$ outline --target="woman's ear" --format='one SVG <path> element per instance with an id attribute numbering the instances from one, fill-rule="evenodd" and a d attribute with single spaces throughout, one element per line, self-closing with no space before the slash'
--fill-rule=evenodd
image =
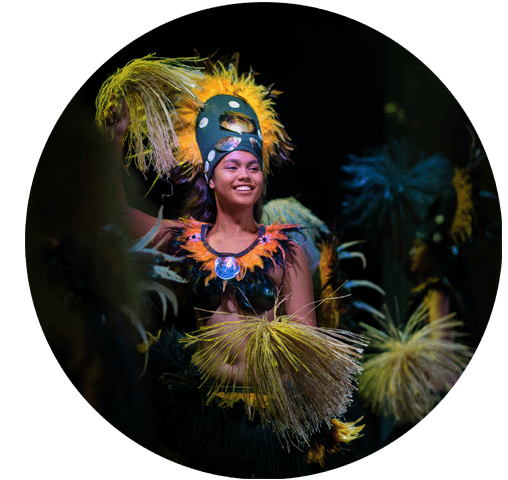
<path id="1" fill-rule="evenodd" d="M 213 178 L 211 178 L 209 182 L 209 188 L 213 190 L 215 188 Z"/>

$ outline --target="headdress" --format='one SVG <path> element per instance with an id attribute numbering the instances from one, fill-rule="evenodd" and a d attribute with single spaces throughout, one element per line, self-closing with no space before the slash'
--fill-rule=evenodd
<path id="1" fill-rule="evenodd" d="M 205 76 L 200 80 L 196 95 L 202 108 L 183 96 L 175 103 L 178 113 L 177 135 L 180 141 L 176 156 L 183 178 L 193 178 L 198 172 L 203 171 L 208 181 L 213 169 L 226 154 L 235 150 L 244 150 L 253 153 L 259 161 L 265 176 L 270 173 L 273 166 L 280 166 L 289 159 L 289 154 L 293 148 L 289 138 L 275 112 L 273 99 L 278 96 L 279 92 L 255 83 L 253 71 L 239 75 L 237 64 L 238 57 L 234 56 L 230 62 L 220 60 L 214 63 L 205 61 Z"/>

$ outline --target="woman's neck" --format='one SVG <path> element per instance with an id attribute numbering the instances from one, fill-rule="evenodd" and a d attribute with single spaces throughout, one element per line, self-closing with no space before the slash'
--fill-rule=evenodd
<path id="1" fill-rule="evenodd" d="M 248 207 L 244 209 L 237 209 L 233 211 L 229 209 L 226 211 L 218 205 L 216 222 L 210 230 L 207 236 L 207 240 L 210 246 L 217 251 L 237 253 L 242 251 L 251 245 L 259 233 L 259 226 L 255 221 L 252 207 Z"/>
<path id="2" fill-rule="evenodd" d="M 251 208 L 234 211 L 226 211 L 218 207 L 217 212 L 216 220 L 212 230 L 215 234 L 237 236 L 243 232 L 246 233 L 257 233 L 259 226 L 254 218 L 253 209 Z"/>

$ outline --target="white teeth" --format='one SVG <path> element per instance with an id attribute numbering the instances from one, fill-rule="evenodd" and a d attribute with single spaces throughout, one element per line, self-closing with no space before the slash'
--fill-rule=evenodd
<path id="1" fill-rule="evenodd" d="M 240 186 L 242 187 L 237 187 L 236 190 L 239 191 L 251 191 L 252 189 L 251 187 L 245 186 Z"/>

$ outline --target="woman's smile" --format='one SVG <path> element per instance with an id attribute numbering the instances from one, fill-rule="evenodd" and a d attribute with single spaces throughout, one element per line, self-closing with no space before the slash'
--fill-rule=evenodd
<path id="1" fill-rule="evenodd" d="M 249 185 L 241 185 L 233 187 L 234 190 L 241 193 L 249 193 L 253 191 L 254 189 L 254 187 Z"/>

